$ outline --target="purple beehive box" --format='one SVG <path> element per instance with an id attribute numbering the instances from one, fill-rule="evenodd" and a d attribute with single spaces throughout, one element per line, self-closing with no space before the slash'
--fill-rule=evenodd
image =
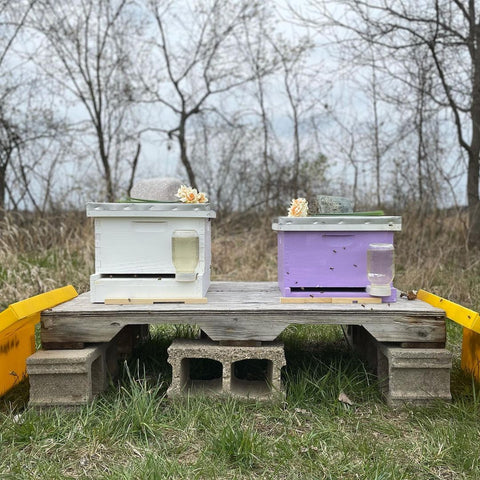
<path id="1" fill-rule="evenodd" d="M 393 243 L 394 231 L 401 231 L 401 217 L 383 216 L 333 216 L 291 217 L 280 217 L 274 221 L 272 227 L 278 234 L 278 282 L 282 295 L 286 297 L 369 297 L 366 288 L 369 283 L 367 276 L 367 250 L 370 243 Z M 393 287 L 391 297 L 382 297 L 383 302 L 392 302 L 396 300 L 396 291 Z"/>

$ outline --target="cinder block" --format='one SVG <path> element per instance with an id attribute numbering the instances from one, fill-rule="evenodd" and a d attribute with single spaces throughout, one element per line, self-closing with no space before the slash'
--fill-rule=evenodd
<path id="1" fill-rule="evenodd" d="M 451 400 L 450 385 L 450 375 L 452 364 L 452 357 L 450 352 L 444 349 L 404 348 L 391 347 L 379 344 L 378 355 L 378 378 L 380 379 L 382 392 L 386 399 L 388 404 L 392 406 L 400 406 L 405 403 L 424 404 L 437 400 Z"/>
<path id="2" fill-rule="evenodd" d="M 260 399 L 268 399 L 282 392 L 281 377 L 281 368 L 286 365 L 283 344 L 276 342 L 265 343 L 260 346 L 227 346 L 218 344 L 206 339 L 190 340 L 182 340 L 176 339 L 168 349 L 168 361 L 172 368 L 172 383 L 166 394 L 171 397 L 202 392 L 207 395 L 224 394 Z"/>
<path id="3" fill-rule="evenodd" d="M 85 404 L 91 401 L 93 397 L 104 390 L 107 385 L 107 343 L 78 350 L 40 350 L 27 359 L 27 370 L 30 381 L 30 406 L 75 405 Z"/>

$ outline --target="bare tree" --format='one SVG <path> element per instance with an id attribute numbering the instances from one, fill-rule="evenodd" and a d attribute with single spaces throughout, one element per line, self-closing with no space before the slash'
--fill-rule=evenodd
<path id="1" fill-rule="evenodd" d="M 480 246 L 480 208 L 479 185 L 480 149 L 480 25 L 478 21 L 479 12 L 475 0 L 437 0 L 433 2 L 422 1 L 364 0 L 339 1 L 336 12 L 325 10 L 325 6 L 316 0 L 312 0 L 311 5 L 336 24 L 353 33 L 356 37 L 380 51 L 387 52 L 398 62 L 400 58 L 409 63 L 411 52 L 425 48 L 434 66 L 435 76 L 435 83 L 428 94 L 441 107 L 450 111 L 458 144 L 468 157 L 467 174 L 467 194 L 469 218 L 469 235 L 468 242 L 470 246 Z"/>
<path id="2" fill-rule="evenodd" d="M 302 150 L 301 136 L 309 136 L 304 124 L 305 117 L 315 114 L 321 114 L 322 109 L 327 92 L 324 84 L 322 87 L 316 79 L 320 76 L 318 69 L 311 66 L 307 68 L 306 63 L 314 48 L 314 45 L 309 37 L 305 36 L 290 44 L 280 37 L 274 40 L 270 35 L 269 39 L 280 61 L 284 89 L 288 104 L 292 125 L 293 165 L 291 177 L 291 197 L 297 198 L 301 189 L 300 178 L 302 162 L 306 156 Z"/>
<path id="3" fill-rule="evenodd" d="M 267 84 L 269 75 L 275 71 L 280 64 L 280 58 L 269 38 L 269 34 L 273 27 L 265 9 L 261 9 L 254 26 L 245 24 L 244 39 L 241 44 L 241 50 L 246 66 L 253 80 L 253 96 L 256 104 L 248 110 L 259 118 L 259 131 L 261 135 L 261 151 L 262 167 L 260 172 L 264 189 L 264 199 L 266 207 L 269 208 L 273 179 L 274 161 L 272 139 L 274 134 L 269 111 L 269 100 L 268 91 L 273 89 Z"/>
<path id="4" fill-rule="evenodd" d="M 34 59 L 45 75 L 52 80 L 56 89 L 65 91 L 64 97 L 80 105 L 83 110 L 80 114 L 77 110 L 70 124 L 75 128 L 77 136 L 84 141 L 84 147 L 88 149 L 95 143 L 96 147 L 92 152 L 105 187 L 105 196 L 108 201 L 112 201 L 119 196 L 123 169 L 127 166 L 127 182 L 123 186 L 131 185 L 138 163 L 141 146 L 140 140 L 133 117 L 134 89 L 132 82 L 132 38 L 140 37 L 137 16 L 129 10 L 128 0 L 75 0 L 71 2 L 57 2 L 53 0 L 38 0 L 30 26 L 46 41 L 40 54 Z"/>
<path id="5" fill-rule="evenodd" d="M 0 102 L 0 212 L 5 208 L 6 195 L 8 190 L 7 179 L 8 170 L 14 158 L 19 152 L 24 141 L 20 121 L 11 106 L 10 99 L 19 87 L 20 79 L 12 76 L 11 69 L 7 61 L 7 56 L 11 51 L 25 24 L 36 0 L 17 2 L 15 6 L 10 2 L 3 0 L 0 3 Z"/>
<path id="6" fill-rule="evenodd" d="M 168 112 L 165 122 L 168 126 L 148 128 L 166 134 L 169 139 L 175 139 L 179 148 L 181 162 L 187 173 L 190 185 L 197 187 L 197 175 L 191 161 L 188 142 L 189 125 L 192 118 L 208 110 L 213 110 L 212 98 L 221 96 L 250 81 L 251 77 L 238 61 L 237 45 L 245 24 L 249 24 L 256 17 L 259 3 L 245 0 L 202 0 L 193 4 L 183 1 L 150 1 L 149 5 L 154 17 L 158 35 L 154 42 L 157 49 L 159 68 L 150 78 L 143 79 L 146 95 L 145 102 L 160 104 L 167 108 Z"/>

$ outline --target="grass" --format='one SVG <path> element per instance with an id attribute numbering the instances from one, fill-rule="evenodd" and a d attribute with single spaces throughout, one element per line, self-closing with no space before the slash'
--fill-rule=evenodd
<path id="1" fill-rule="evenodd" d="M 151 329 L 152 339 L 140 348 L 122 369 L 121 377 L 90 405 L 72 409 L 28 409 L 28 382 L 23 383 L 0 400 L 0 479 L 66 478 L 145 479 L 240 479 L 253 478 L 276 479 L 480 479 L 478 444 L 480 429 L 480 388 L 459 368 L 461 328 L 448 321 L 448 347 L 453 353 L 452 404 L 440 403 L 424 408 L 389 409 L 380 398 L 375 376 L 350 352 L 337 326 L 291 326 L 282 333 L 288 365 L 283 374 L 286 391 L 285 401 L 269 402 L 192 397 L 170 401 L 165 395 L 172 374 L 166 360 L 168 346 L 174 337 L 192 337 L 199 332 L 193 327 L 157 326 Z M 63 214 L 51 219 L 32 218 L 28 222 L 8 216 L 0 229 L 1 300 L 4 305 L 71 282 L 80 292 L 86 290 L 93 267 L 93 234 L 91 223 L 74 214 Z M 480 306 L 480 265 L 478 253 L 465 250 L 461 220 L 439 217 L 421 222 L 404 215 L 404 230 L 397 240 L 397 285 L 403 290 L 426 288 L 477 310 Z M 221 220 L 213 231 L 214 277 L 225 280 L 275 280 L 276 268 L 275 237 L 267 220 Z M 352 405 L 338 401 L 341 392 L 351 400 Z"/>
<path id="2" fill-rule="evenodd" d="M 9 411 L 4 404 L 0 419 L 0 478 L 106 478 L 110 479 L 201 478 L 242 478 L 417 479 L 437 479 L 478 478 L 480 474 L 478 455 L 479 404 L 474 397 L 471 382 L 454 391 L 454 402 L 425 408 L 388 409 L 380 399 L 374 377 L 352 355 L 334 329 L 320 327 L 296 328 L 296 332 L 286 332 L 284 338 L 290 367 L 285 373 L 288 390 L 285 402 L 262 402 L 192 397 L 170 401 L 165 395 L 170 373 L 164 361 L 168 342 L 179 333 L 172 327 L 156 327 L 147 348 L 141 348 L 124 368 L 121 380 L 91 404 L 72 410 L 52 409 L 41 411 L 17 407 Z M 339 392 L 344 392 L 352 401 L 352 407 L 338 401 Z M 305 349 L 298 349 L 302 342 L 298 338 L 305 338 Z"/>

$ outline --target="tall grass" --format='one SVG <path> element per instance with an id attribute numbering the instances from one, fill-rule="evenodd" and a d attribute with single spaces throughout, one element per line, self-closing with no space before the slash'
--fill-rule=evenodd
<path id="1" fill-rule="evenodd" d="M 6 214 L 0 224 L 0 307 L 42 292 L 72 283 L 80 292 L 88 289 L 89 275 L 94 271 L 94 245 L 92 224 L 82 213 L 72 212 L 43 216 L 28 214 Z"/>

